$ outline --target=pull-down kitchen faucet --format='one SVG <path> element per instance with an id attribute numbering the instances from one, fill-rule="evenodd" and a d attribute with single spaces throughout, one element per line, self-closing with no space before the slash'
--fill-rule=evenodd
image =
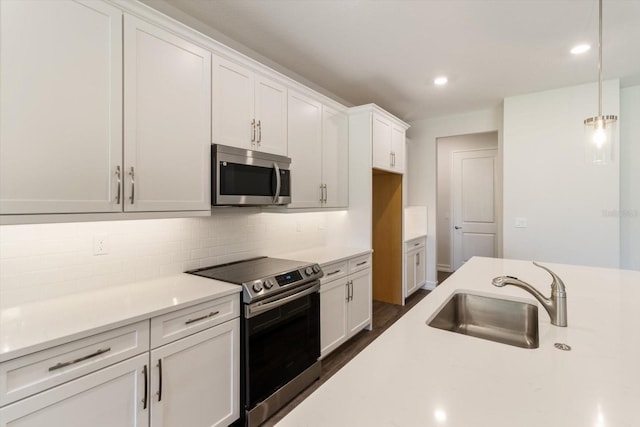
<path id="1" fill-rule="evenodd" d="M 563 281 L 553 272 L 549 269 L 533 261 L 534 265 L 547 271 L 553 278 L 551 285 L 551 297 L 547 298 L 529 284 L 512 276 L 502 276 L 496 277 L 492 280 L 492 284 L 498 287 L 502 287 L 506 285 L 512 285 L 523 289 L 531 294 L 541 303 L 548 313 L 551 319 L 551 323 L 556 326 L 567 327 L 567 313 L 566 290 Z"/>

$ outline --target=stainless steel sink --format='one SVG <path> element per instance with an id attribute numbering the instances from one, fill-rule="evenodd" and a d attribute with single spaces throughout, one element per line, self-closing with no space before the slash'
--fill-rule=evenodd
<path id="1" fill-rule="evenodd" d="M 538 307 L 532 304 L 466 293 L 454 293 L 431 321 L 427 321 L 429 326 L 466 335 L 523 348 L 532 349 L 539 347 L 538 319 Z"/>

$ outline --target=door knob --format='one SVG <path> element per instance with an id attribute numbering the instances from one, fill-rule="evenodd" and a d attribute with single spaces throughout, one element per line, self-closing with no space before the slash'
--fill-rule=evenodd
<path id="1" fill-rule="evenodd" d="M 457 230 L 463 228 L 460 226 L 455 226 L 453 227 Z"/>

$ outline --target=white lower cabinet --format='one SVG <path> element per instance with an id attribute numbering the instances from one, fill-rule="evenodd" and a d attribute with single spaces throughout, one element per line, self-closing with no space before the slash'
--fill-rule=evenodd
<path id="1" fill-rule="evenodd" d="M 357 257 L 345 262 L 340 262 L 323 266 L 325 276 L 321 282 L 320 295 L 321 323 L 321 358 L 326 356 L 358 332 L 371 324 L 372 306 L 371 271 L 371 255 Z"/>
<path id="2" fill-rule="evenodd" d="M 145 353 L 35 395 L 12 404 L 0 409 L 0 427 L 40 427 L 44 426 L 59 427 L 114 427 L 143 427 L 149 425 L 148 412 L 144 409 L 145 392 L 148 400 L 148 390 L 145 386 L 145 367 L 148 367 L 148 354 Z"/>
<path id="3" fill-rule="evenodd" d="M 240 350 L 239 297 L 235 294 L 172 312 L 130 325 L 50 348 L 4 362 L 0 367 L 0 427 L 130 427 L 200 427 L 227 426 L 239 418 L 239 374 Z M 156 333 L 150 333 L 150 325 L 155 327 Z M 169 342 L 169 335 L 177 337 Z"/>
<path id="4" fill-rule="evenodd" d="M 426 237 L 421 237 L 409 241 L 405 243 L 405 299 L 426 283 Z"/>
<path id="5" fill-rule="evenodd" d="M 224 323 L 166 345 L 151 351 L 151 423 L 152 427 L 192 426 L 196 427 L 227 426 L 239 417 L 239 318 Z"/>

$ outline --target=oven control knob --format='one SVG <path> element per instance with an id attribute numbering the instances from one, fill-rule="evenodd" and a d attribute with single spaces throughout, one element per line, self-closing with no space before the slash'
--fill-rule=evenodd
<path id="1" fill-rule="evenodd" d="M 264 281 L 264 286 L 267 290 L 272 288 L 274 285 L 274 283 L 272 279 L 268 279 Z"/>
<path id="2" fill-rule="evenodd" d="M 311 276 L 313 274 L 313 270 L 312 267 L 307 267 L 305 270 L 305 272 L 307 276 Z"/>
<path id="3" fill-rule="evenodd" d="M 316 274 L 320 272 L 320 267 L 317 265 L 313 265 L 313 270 Z"/>
<path id="4" fill-rule="evenodd" d="M 259 292 L 263 290 L 262 282 L 261 281 L 257 281 L 259 282 L 254 283 L 252 287 L 255 292 Z"/>

